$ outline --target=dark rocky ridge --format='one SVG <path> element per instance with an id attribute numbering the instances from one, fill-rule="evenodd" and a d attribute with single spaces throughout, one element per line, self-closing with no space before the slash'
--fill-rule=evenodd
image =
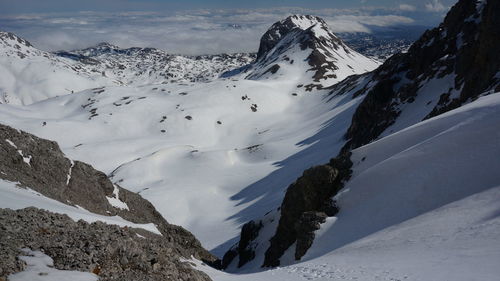
<path id="1" fill-rule="evenodd" d="M 77 161 L 73 162 L 65 157 L 55 142 L 42 139 L 28 133 L 0 124 L 0 179 L 18 183 L 23 187 L 28 187 L 48 197 L 69 205 L 77 205 L 97 214 L 109 216 L 119 216 L 131 222 L 142 224 L 151 223 L 155 224 L 165 240 L 175 245 L 177 251 L 184 257 L 188 258 L 192 256 L 213 265 L 218 264 L 218 259 L 202 247 L 200 242 L 189 232 L 182 227 L 169 224 L 156 210 L 151 203 L 137 194 L 116 186 L 119 191 L 119 200 L 126 203 L 129 209 L 114 208 L 105 197 L 114 197 L 114 186 L 105 174 L 94 169 L 90 165 Z M 22 157 L 30 157 L 29 164 Z"/>
<path id="2" fill-rule="evenodd" d="M 375 139 L 398 118 L 400 112 L 398 108 L 401 104 L 410 103 L 414 101 L 419 89 L 431 78 L 441 78 L 451 74 L 456 74 L 454 81 L 454 87 L 445 92 L 435 93 L 439 98 L 437 104 L 424 119 L 432 117 L 456 108 L 479 97 L 483 93 L 500 91 L 500 57 L 498 53 L 500 46 L 500 0 L 488 0 L 482 9 L 478 9 L 479 2 L 471 0 L 461 0 L 450 10 L 443 22 L 439 27 L 427 31 L 410 48 L 407 53 L 397 54 L 392 57 L 370 75 L 371 77 L 359 94 L 367 93 L 366 97 L 357 109 L 346 137 L 349 141 L 346 150 L 364 145 Z M 337 94 L 342 94 L 344 85 L 351 82 L 352 78 L 334 86 L 332 93 Z"/>
<path id="3" fill-rule="evenodd" d="M 81 220 L 76 222 L 65 215 L 57 214 L 34 208 L 27 208 L 19 210 L 0 209 L 0 280 L 4 280 L 10 274 L 21 271 L 25 268 L 25 263 L 17 258 L 21 254 L 20 249 L 25 248 L 42 251 L 53 259 L 55 268 L 62 270 L 73 270 L 93 273 L 98 275 L 100 280 L 176 280 L 207 281 L 211 279 L 204 273 L 193 269 L 188 262 L 182 262 L 181 258 L 187 258 L 174 241 L 170 241 L 159 235 L 130 228 L 121 228 L 115 225 L 110 225 L 100 222 L 90 224 Z"/>

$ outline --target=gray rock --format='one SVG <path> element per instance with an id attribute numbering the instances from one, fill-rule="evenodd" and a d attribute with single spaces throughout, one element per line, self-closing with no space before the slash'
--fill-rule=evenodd
<path id="1" fill-rule="evenodd" d="M 137 194 L 117 186 L 119 190 L 119 199 L 128 205 L 129 210 L 116 208 L 109 203 L 106 197 L 114 197 L 113 192 L 115 187 L 105 174 L 82 162 L 68 160 L 55 142 L 39 138 L 31 134 L 0 124 L 0 179 L 17 182 L 24 187 L 28 187 L 48 197 L 69 205 L 77 205 L 97 214 L 109 216 L 119 216 L 129 221 L 141 224 L 154 223 L 165 238 L 179 245 L 180 249 L 186 257 L 193 256 L 210 264 L 216 263 L 218 259 L 202 247 L 200 242 L 189 232 L 181 227 L 169 224 L 156 210 L 152 204 Z M 19 149 L 25 157 L 31 157 L 29 166 L 18 151 Z M 142 231 L 141 235 L 148 236 L 148 231 Z"/>
<path id="2" fill-rule="evenodd" d="M 207 251 L 193 235 L 182 227 L 169 224 L 156 210 L 151 203 L 137 194 L 117 186 L 120 200 L 127 204 L 129 210 L 116 208 L 109 203 L 106 197 L 114 197 L 113 191 L 115 187 L 105 174 L 82 162 L 68 160 L 55 142 L 42 139 L 30 134 L 0 124 L 0 179 L 19 183 L 19 187 L 28 187 L 48 197 L 69 205 L 77 205 L 97 214 L 109 216 L 117 215 L 131 222 L 142 224 L 154 223 L 163 236 L 159 236 L 142 229 L 121 228 L 97 222 L 90 225 L 82 221 L 72 222 L 68 217 L 32 210 L 21 212 L 17 220 L 9 221 L 5 217 L 0 225 L 1 245 L 0 250 L 7 255 L 2 261 L 0 277 L 21 270 L 24 265 L 17 259 L 19 247 L 50 250 L 50 255 L 55 261 L 56 267 L 62 269 L 97 270 L 109 278 L 119 273 L 118 267 L 136 276 L 135 280 L 143 280 L 138 272 L 154 272 L 159 276 L 176 276 L 183 280 L 208 280 L 205 275 L 202 279 L 192 277 L 197 275 L 184 268 L 178 268 L 181 264 L 170 259 L 188 258 L 194 257 L 214 266 L 219 264 L 218 259 Z M 6 210 L 2 214 L 7 217 L 17 215 Z M 112 267 L 107 267 L 106 261 L 112 263 Z M 166 257 L 160 259 L 160 253 Z M 136 233 L 146 238 L 139 238 Z M 48 238 L 42 241 L 37 238 Z"/>
<path id="3" fill-rule="evenodd" d="M 296 260 L 300 260 L 301 257 L 304 256 L 308 249 L 312 246 L 315 236 L 314 232 L 320 228 L 320 224 L 325 222 L 328 216 L 323 212 L 308 211 L 303 213 L 302 214 L 296 226 L 297 232 L 298 233 L 296 242 L 295 257 Z"/>
<path id="4" fill-rule="evenodd" d="M 20 210 L 0 209 L 0 264 L 0 280 L 15 272 L 22 271 L 26 265 L 17 257 L 22 254 L 20 248 L 27 248 L 42 251 L 53 259 L 55 268 L 63 270 L 73 270 L 96 273 L 100 280 L 183 280 L 206 281 L 211 279 L 202 272 L 195 270 L 189 263 L 180 261 L 187 258 L 177 244 L 169 241 L 160 235 L 150 234 L 147 240 L 138 236 L 138 229 L 120 227 L 97 222 L 90 224 L 81 220 L 76 222 L 65 215 L 53 213 L 31 207 Z"/>

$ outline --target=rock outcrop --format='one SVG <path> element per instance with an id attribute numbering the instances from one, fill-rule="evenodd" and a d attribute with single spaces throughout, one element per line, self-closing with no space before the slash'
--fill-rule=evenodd
<path id="1" fill-rule="evenodd" d="M 175 241 L 170 241 L 159 235 L 140 231 L 130 228 L 121 228 L 115 225 L 110 225 L 100 222 L 90 224 L 81 220 L 76 222 L 65 215 L 57 214 L 34 208 L 27 208 L 19 210 L 0 209 L 0 279 L 24 269 L 26 264 L 17 257 L 21 254 L 20 249 L 25 248 L 42 251 L 53 259 L 55 268 L 62 270 L 72 270 L 95 273 L 102 280 L 178 280 L 207 281 L 211 279 L 204 273 L 194 269 L 188 261 L 182 261 L 188 259 Z"/>
<path id="2" fill-rule="evenodd" d="M 319 229 L 319 224 L 323 222 L 329 216 L 333 216 L 338 212 L 338 208 L 331 198 L 343 187 L 343 183 L 350 178 L 352 164 L 349 158 L 351 154 L 347 154 L 331 160 L 328 164 L 313 167 L 307 170 L 292 184 L 288 188 L 281 206 L 281 215 L 275 235 L 272 237 L 270 246 L 265 253 L 265 258 L 263 266 L 267 267 L 280 265 L 280 258 L 289 247 L 296 243 L 295 255 L 295 259 L 298 260 L 303 256 L 312 244 L 314 237 L 314 231 Z"/>
<path id="3" fill-rule="evenodd" d="M 255 249 L 256 245 L 253 241 L 258 237 L 260 229 L 263 227 L 262 221 L 257 222 L 251 221 L 245 224 L 244 224 L 242 228 L 239 242 L 232 248 L 226 252 L 222 260 L 222 268 L 227 268 L 235 257 L 239 257 L 238 267 L 241 267 L 247 263 L 255 258 Z"/>
<path id="4" fill-rule="evenodd" d="M 19 187 L 26 187 L 34 190 L 48 197 L 69 205 L 78 206 L 97 214 L 108 216 L 119 216 L 134 223 L 142 224 L 153 223 L 162 234 L 161 238 L 168 242 L 181 256 L 187 259 L 193 256 L 212 265 L 218 265 L 218 259 L 202 247 L 200 242 L 189 232 L 182 227 L 169 224 L 156 210 L 150 202 L 144 199 L 139 195 L 113 184 L 105 174 L 94 169 L 89 165 L 82 162 L 68 160 L 55 142 L 39 138 L 28 133 L 0 124 L 0 179 L 18 183 Z M 110 202 L 121 202 L 118 205 Z"/>
<path id="5" fill-rule="evenodd" d="M 243 226 L 239 242 L 232 247 L 224 256 L 222 263 L 222 268 L 228 268 L 237 257 L 238 261 L 237 267 L 242 267 L 256 257 L 256 249 L 260 247 L 266 253 L 262 267 L 279 266 L 281 257 L 287 249 L 295 243 L 294 255 L 296 260 L 300 260 L 313 243 L 316 231 L 327 218 L 335 215 L 339 210 L 332 197 L 343 187 L 344 182 L 350 178 L 352 164 L 350 160 L 350 152 L 333 159 L 327 164 L 313 167 L 305 171 L 302 176 L 289 186 L 278 212 L 268 212 L 261 221 L 251 221 Z M 270 246 L 262 248 L 264 240 L 260 238 L 261 232 L 268 232 L 276 220 L 277 222 L 277 230 L 270 240 Z"/>

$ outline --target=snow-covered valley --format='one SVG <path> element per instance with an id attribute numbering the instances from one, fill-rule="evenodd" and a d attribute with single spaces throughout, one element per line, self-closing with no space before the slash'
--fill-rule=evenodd
<path id="1" fill-rule="evenodd" d="M 132 205 L 123 201 L 117 186 L 143 197 L 170 223 L 181 226 L 196 236 L 202 246 L 221 259 L 228 250 L 242 247 L 242 229 L 250 220 L 261 224 L 247 246 L 253 256 L 242 264 L 243 256 L 233 256 L 224 270 L 213 269 L 196 257 L 189 261 L 214 280 L 494 280 L 499 276 L 500 248 L 500 132 L 500 78 L 496 60 L 480 74 L 490 79 L 471 91 L 469 85 L 474 78 L 463 76 L 461 67 L 448 67 L 471 52 L 461 47 L 476 48 L 473 41 L 450 48 L 448 41 L 457 42 L 454 33 L 440 31 L 449 27 L 452 16 L 440 27 L 438 36 L 428 32 L 405 54 L 398 54 L 383 64 L 356 52 L 331 33 L 323 20 L 309 16 L 292 16 L 273 25 L 263 37 L 257 56 L 245 54 L 193 57 L 171 56 L 162 50 L 143 48 L 122 49 L 105 43 L 89 49 L 54 53 L 43 52 L 12 33 L 0 32 L 0 119 L 2 124 L 56 142 L 71 163 L 69 170 L 63 172 L 69 186 L 75 160 L 87 163 L 105 174 L 114 187 L 105 195 L 112 208 L 134 212 Z M 337 212 L 319 223 L 306 253 L 297 260 L 298 237 L 279 258 L 277 267 L 264 267 L 284 211 L 282 203 L 291 186 L 311 167 L 324 164 L 348 151 L 350 177 L 340 180 L 343 187 L 332 196 Z M 100 221 L 165 236 L 162 228 L 150 221 L 136 222 L 117 215 L 94 213 L 70 202 L 60 202 L 31 189 L 20 189 L 0 169 L 0 208 L 19 209 L 31 206 L 69 215 L 72 220 Z M 40 162 L 13 139 L 5 138 L 0 141 L 3 151 L 17 151 L 22 157 L 14 164 L 35 169 Z M 479 25 L 482 11 L 495 11 L 499 1 L 461 1 L 455 10 L 472 5 L 470 24 Z M 441 58 L 422 67 L 412 56 L 426 51 Z M 466 39 L 469 34 L 453 30 Z"/>
<path id="2" fill-rule="evenodd" d="M 343 96 L 330 100 L 322 94 L 307 92 L 297 87 L 302 80 L 282 80 L 260 81 L 224 79 L 208 83 L 183 85 L 151 85 L 139 87 L 106 87 L 53 98 L 27 106 L 2 105 L 1 118 L 5 124 L 33 133 L 38 136 L 56 141 L 70 158 L 86 162 L 109 175 L 113 181 L 130 190 L 139 193 L 152 202 L 169 222 L 182 225 L 195 233 L 208 248 L 212 249 L 237 236 L 242 223 L 262 215 L 279 204 L 286 188 L 303 170 L 313 165 L 325 162 L 338 152 L 343 143 L 342 136 L 348 126 L 354 110 L 360 99 Z M 206 202 L 211 202 L 208 213 Z"/>

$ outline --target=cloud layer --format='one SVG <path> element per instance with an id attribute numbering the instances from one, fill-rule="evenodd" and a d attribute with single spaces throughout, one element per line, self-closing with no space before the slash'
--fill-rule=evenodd
<path id="1" fill-rule="evenodd" d="M 134 12 L 118 13 L 96 12 L 83 12 L 68 14 L 37 14 L 6 16 L 0 17 L 0 27 L 24 37 L 40 49 L 49 50 L 67 50 L 87 47 L 105 41 L 124 47 L 136 46 L 162 48 L 172 53 L 187 54 L 206 54 L 228 52 L 248 52 L 257 50 L 260 37 L 271 24 L 291 14 L 314 14 L 322 17 L 327 21 L 334 32 L 370 32 L 375 27 L 386 27 L 404 24 L 413 24 L 414 20 L 400 11 L 411 11 L 411 8 L 401 5 L 397 10 L 383 10 L 375 8 L 311 10 L 300 8 L 241 9 L 223 10 L 200 10 L 167 14 L 156 12 Z"/>

